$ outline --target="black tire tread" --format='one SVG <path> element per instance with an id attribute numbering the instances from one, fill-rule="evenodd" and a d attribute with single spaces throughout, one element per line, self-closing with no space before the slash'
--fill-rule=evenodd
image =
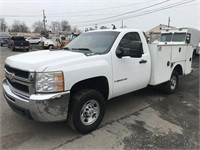
<path id="1" fill-rule="evenodd" d="M 177 78 L 177 82 L 175 90 L 171 90 L 170 87 L 170 81 L 167 81 L 169 82 L 164 83 L 162 87 L 163 92 L 167 94 L 173 94 L 176 90 L 178 86 L 179 81 L 178 74 L 178 73 L 175 69 L 172 73 L 171 77 L 175 74 L 175 75 Z M 170 77 L 170 79 L 171 81 L 171 79 Z"/>
<path id="2" fill-rule="evenodd" d="M 71 108 L 69 108 L 67 121 L 69 126 L 74 130 L 77 132 L 83 133 L 84 134 L 89 132 L 91 131 L 86 131 L 80 130 L 75 127 L 73 117 L 74 117 L 74 113 L 76 110 L 78 103 L 82 98 L 88 94 L 90 94 L 94 93 L 94 92 L 99 94 L 99 97 L 101 94 L 103 100 L 104 98 L 101 93 L 95 90 L 91 89 L 84 89 L 78 92 L 73 95 L 72 94 L 71 101 L 71 102 L 69 106 Z M 105 100 L 104 101 L 105 103 Z"/>

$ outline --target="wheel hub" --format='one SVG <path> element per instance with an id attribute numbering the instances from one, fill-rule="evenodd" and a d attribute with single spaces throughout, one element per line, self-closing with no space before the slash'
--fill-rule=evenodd
<path id="1" fill-rule="evenodd" d="M 80 115 L 81 122 L 85 125 L 90 125 L 96 121 L 99 115 L 100 111 L 99 103 L 95 100 L 90 100 L 86 102 L 83 106 L 81 110 Z"/>
<path id="2" fill-rule="evenodd" d="M 177 80 L 175 76 L 174 75 L 171 79 L 170 85 L 171 87 L 171 89 L 175 89 L 176 88 L 176 84 Z"/>

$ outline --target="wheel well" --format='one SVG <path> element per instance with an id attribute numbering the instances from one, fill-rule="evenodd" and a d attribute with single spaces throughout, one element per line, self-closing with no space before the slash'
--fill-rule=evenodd
<path id="1" fill-rule="evenodd" d="M 178 75 L 183 75 L 183 70 L 181 65 L 177 65 L 174 69 L 176 72 L 177 70 Z"/>
<path id="2" fill-rule="evenodd" d="M 93 89 L 99 91 L 104 97 L 106 100 L 108 97 L 109 91 L 109 87 L 107 78 L 103 76 L 99 77 L 96 77 L 84 80 L 79 82 L 72 86 L 71 91 L 72 94 L 83 89 Z"/>

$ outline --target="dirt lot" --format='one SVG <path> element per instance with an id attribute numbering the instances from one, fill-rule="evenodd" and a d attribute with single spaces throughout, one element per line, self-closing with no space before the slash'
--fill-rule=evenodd
<path id="1" fill-rule="evenodd" d="M 174 95 L 164 95 L 157 89 L 151 87 L 110 100 L 107 104 L 107 109 L 104 120 L 96 131 L 86 135 L 82 135 L 73 131 L 67 126 L 65 122 L 57 123 L 43 123 L 27 120 L 16 114 L 9 108 L 2 94 L 2 88 L 0 85 L 0 103 L 1 147 L 0 149 L 71 149 L 123 149 L 127 150 L 138 149 L 199 149 L 200 145 L 199 136 L 200 136 L 199 127 L 199 59 L 197 56 L 193 61 L 193 66 L 194 70 L 190 75 L 180 78 L 179 87 Z M 6 57 L 24 52 L 12 52 L 8 49 L 4 47 L 0 47 L 0 81 L 2 82 L 4 76 L 4 72 L 3 68 Z"/>

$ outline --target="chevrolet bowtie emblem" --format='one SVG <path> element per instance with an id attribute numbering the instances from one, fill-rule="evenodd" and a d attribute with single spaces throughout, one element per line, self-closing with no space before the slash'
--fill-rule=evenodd
<path id="1" fill-rule="evenodd" d="M 13 73 L 9 73 L 8 78 L 11 79 L 9 80 L 13 82 L 14 80 L 15 74 Z"/>

